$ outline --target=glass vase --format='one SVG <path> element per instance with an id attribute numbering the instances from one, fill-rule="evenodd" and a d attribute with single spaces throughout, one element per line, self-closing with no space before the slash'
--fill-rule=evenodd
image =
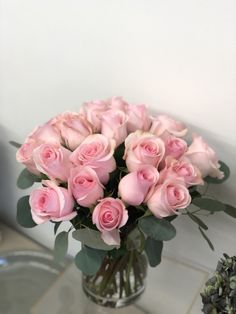
<path id="1" fill-rule="evenodd" d="M 89 276 L 83 274 L 83 279 L 82 281 L 83 289 L 88 298 L 99 305 L 111 308 L 119 308 L 133 304 L 141 295 L 144 292 L 147 273 L 147 259 L 145 254 L 141 253 L 137 250 L 132 250 L 130 251 L 126 251 L 122 256 L 116 257 L 112 257 L 106 256 L 99 270 L 95 275 Z"/>

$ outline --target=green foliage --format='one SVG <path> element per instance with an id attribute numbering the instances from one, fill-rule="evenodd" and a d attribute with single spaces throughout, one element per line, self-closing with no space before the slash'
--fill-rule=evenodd
<path id="1" fill-rule="evenodd" d="M 58 262 L 62 261 L 67 253 L 68 247 L 68 235 L 69 233 L 65 231 L 62 231 L 56 236 L 54 246 L 54 257 Z"/>
<path id="2" fill-rule="evenodd" d="M 126 243 L 126 247 L 128 250 L 132 250 L 136 249 L 140 252 L 142 252 L 144 247 L 145 242 L 145 238 L 144 234 L 140 231 L 138 227 L 137 227 L 133 229 L 128 235 Z"/>
<path id="3" fill-rule="evenodd" d="M 161 262 L 161 258 L 163 246 L 163 242 L 161 241 L 157 241 L 149 237 L 147 237 L 145 244 L 145 251 L 147 255 L 150 266 L 153 267 L 157 266 Z"/>
<path id="4" fill-rule="evenodd" d="M 53 222 L 54 224 L 54 235 L 56 235 L 58 229 L 62 222 L 61 221 L 59 222 Z"/>
<path id="5" fill-rule="evenodd" d="M 36 224 L 33 220 L 32 218 L 30 205 L 29 202 L 29 196 L 27 195 L 28 196 L 24 196 L 18 200 L 17 205 L 17 216 L 16 216 L 18 224 L 26 228 L 31 228 L 36 226 Z"/>
<path id="6" fill-rule="evenodd" d="M 100 267 L 107 253 L 106 251 L 97 249 L 91 248 L 84 246 L 80 252 L 75 256 L 75 265 L 86 275 L 92 275 L 96 274 Z"/>
<path id="7" fill-rule="evenodd" d="M 16 148 L 20 148 L 22 145 L 20 143 L 13 141 L 9 141 L 9 144 Z"/>
<path id="8" fill-rule="evenodd" d="M 208 226 L 198 217 L 192 213 L 190 212 L 187 213 L 187 214 L 197 225 L 198 223 L 198 226 L 205 230 L 208 230 Z"/>
<path id="9" fill-rule="evenodd" d="M 199 229 L 199 230 L 201 234 L 208 244 L 212 251 L 214 251 L 214 247 L 212 243 L 209 238 L 208 238 L 206 234 L 200 226 Z"/>
<path id="10" fill-rule="evenodd" d="M 224 211 L 225 209 L 225 205 L 219 201 L 217 200 L 201 197 L 203 198 L 197 197 L 192 200 L 192 203 L 200 208 L 211 212 Z"/>
<path id="11" fill-rule="evenodd" d="M 234 218 L 236 218 L 236 208 L 231 205 L 227 204 L 223 204 L 225 205 L 225 213 Z"/>
<path id="12" fill-rule="evenodd" d="M 24 169 L 23 169 L 19 176 L 17 180 L 17 187 L 21 189 L 26 189 L 30 187 L 36 182 L 40 182 L 41 180 L 41 178 L 33 174 L 27 170 L 27 168 L 26 168 Z"/>
<path id="13" fill-rule="evenodd" d="M 224 162 L 220 161 L 219 162 L 220 166 L 220 170 L 224 173 L 224 177 L 222 179 L 214 178 L 213 178 L 209 176 L 205 177 L 204 180 L 205 181 L 208 183 L 216 184 L 220 184 L 227 180 L 229 178 L 230 174 L 230 170 L 229 168 Z"/>
<path id="14" fill-rule="evenodd" d="M 78 240 L 79 241 L 84 245 L 91 248 L 108 251 L 113 249 L 116 247 L 113 245 L 108 245 L 105 243 L 104 242 L 101 237 L 101 233 L 98 231 L 87 228 L 83 228 L 85 229 L 80 229 L 73 231 L 72 235 L 74 239 Z"/>
<path id="15" fill-rule="evenodd" d="M 156 217 L 152 216 L 147 216 L 140 219 L 138 225 L 139 223 L 139 228 L 149 237 L 155 240 L 160 241 L 168 241 L 175 237 L 176 233 L 176 229 L 175 228 L 168 220 L 164 219 L 157 219 Z"/>

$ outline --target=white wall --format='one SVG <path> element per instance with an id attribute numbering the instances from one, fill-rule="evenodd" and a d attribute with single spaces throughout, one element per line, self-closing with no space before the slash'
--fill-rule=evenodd
<path id="1" fill-rule="evenodd" d="M 35 125 L 43 123 L 54 115 L 64 110 L 77 110 L 83 101 L 108 97 L 112 95 L 121 95 L 131 102 L 142 102 L 148 104 L 153 110 L 170 113 L 183 120 L 212 143 L 220 158 L 230 165 L 232 172 L 231 180 L 221 186 L 217 186 L 215 190 L 218 196 L 229 203 L 236 205 L 235 187 L 236 177 L 236 83 L 236 2 L 232 0 L 118 0 L 85 0 L 43 0 L 39 1 L 25 0 L 0 0 L 0 128 L 0 168 L 1 218 L 15 226 L 16 199 L 23 193 L 15 187 L 16 178 L 22 168 L 15 163 L 15 150 L 8 145 L 9 140 L 22 141 Z M 197 227 L 183 217 L 178 220 L 178 236 L 166 246 L 168 254 L 192 260 L 209 267 L 214 267 L 217 259 L 224 250 L 231 254 L 236 254 L 235 237 L 236 221 L 221 214 L 209 219 L 210 235 L 216 247 L 216 252 L 212 253 L 198 234 Z M 34 229 L 22 230 L 44 245 L 53 246 L 52 228 L 47 224 Z M 77 252 L 76 244 L 72 244 L 69 252 Z"/>

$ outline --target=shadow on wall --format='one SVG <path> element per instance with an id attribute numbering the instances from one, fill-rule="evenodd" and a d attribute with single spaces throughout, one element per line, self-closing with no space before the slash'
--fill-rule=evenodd
<path id="1" fill-rule="evenodd" d="M 1 133 L 0 142 L 0 220 L 4 222 L 9 221 L 9 215 L 15 217 L 16 211 L 16 201 L 15 203 L 16 196 L 16 192 L 15 179 L 14 170 L 15 168 L 11 161 L 15 159 L 15 155 L 16 149 L 12 147 L 9 143 L 9 133 L 4 127 L 0 125 L 0 135 Z M 13 222 L 15 222 L 15 218 Z M 10 220 L 11 222 L 11 217 Z"/>

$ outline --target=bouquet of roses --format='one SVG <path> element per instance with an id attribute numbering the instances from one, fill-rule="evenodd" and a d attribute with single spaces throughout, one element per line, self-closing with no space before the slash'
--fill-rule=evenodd
<path id="1" fill-rule="evenodd" d="M 171 240 L 176 235 L 176 229 L 171 222 L 181 214 L 186 215 L 198 226 L 201 233 L 211 247 L 213 247 L 205 232 L 208 228 L 199 216 L 203 210 L 211 214 L 217 211 L 224 211 L 235 218 L 235 208 L 206 196 L 201 186 L 211 183 L 222 183 L 229 175 L 229 168 L 222 162 L 218 160 L 214 151 L 200 136 L 194 134 L 190 144 L 184 139 L 188 131 L 184 124 L 166 115 L 151 116 L 145 105 L 131 105 L 118 96 L 107 100 L 86 102 L 78 112 L 63 112 L 43 125 L 34 129 L 17 151 L 17 161 L 26 166 L 17 181 L 19 188 L 28 188 L 35 182 L 42 183 L 27 196 L 22 197 L 18 202 L 17 215 L 18 222 L 25 227 L 30 227 L 50 221 L 55 224 L 54 230 L 56 235 L 59 225 L 64 221 L 70 221 L 71 226 L 68 232 L 62 231 L 57 235 L 55 243 L 55 253 L 58 258 L 67 252 L 68 234 L 72 230 L 72 236 L 82 244 L 81 249 L 75 258 L 75 263 L 82 272 L 89 277 L 95 276 L 92 282 L 94 287 L 97 279 L 101 276 L 96 292 L 104 297 L 108 292 L 113 296 L 118 290 L 114 279 L 118 272 L 120 277 L 119 286 L 119 297 L 128 296 L 143 283 L 145 272 L 141 266 L 135 268 L 135 263 L 144 251 L 147 255 L 150 265 L 155 266 L 160 263 L 163 241 Z M 135 281 L 128 281 L 132 273 L 135 277 Z"/>

